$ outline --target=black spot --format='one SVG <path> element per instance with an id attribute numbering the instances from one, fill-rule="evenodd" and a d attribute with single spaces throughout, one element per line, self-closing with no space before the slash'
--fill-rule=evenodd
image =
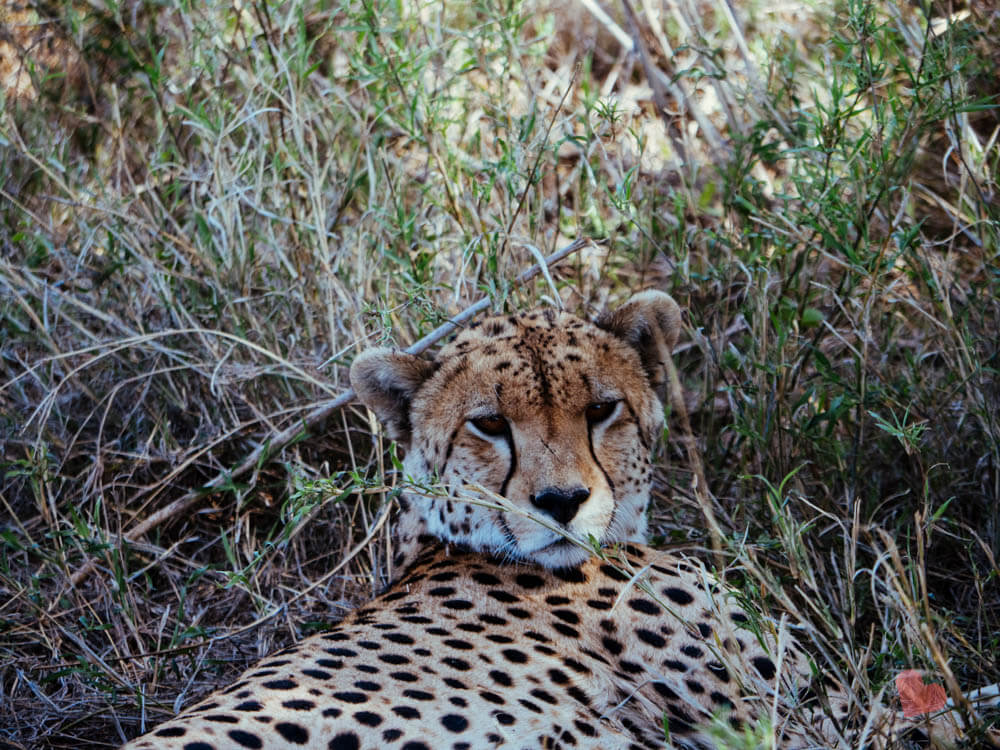
<path id="1" fill-rule="evenodd" d="M 587 600 L 587 604 L 590 608 L 598 610 L 608 610 L 612 608 L 612 603 L 601 600 L 591 599 Z"/>
<path id="2" fill-rule="evenodd" d="M 580 620 L 578 615 L 573 611 L 565 609 L 561 609 L 557 610 L 554 610 L 552 614 L 561 620 L 570 624 L 578 624 Z"/>
<path id="3" fill-rule="evenodd" d="M 389 676 L 394 679 L 398 681 L 410 683 L 416 682 L 419 678 L 417 676 L 411 673 L 407 672 L 392 672 Z"/>
<path id="4" fill-rule="evenodd" d="M 680 605 L 686 605 L 691 603 L 694 601 L 694 597 L 688 592 L 682 589 L 674 587 L 668 587 L 663 589 L 662 593 L 674 602 Z"/>
<path id="5" fill-rule="evenodd" d="M 309 733 L 304 727 L 290 722 L 280 722 L 274 726 L 278 733 L 287 741 L 293 744 L 305 745 L 309 739 Z"/>
<path id="6" fill-rule="evenodd" d="M 461 732 L 468 728 L 469 724 L 467 719 L 457 714 L 447 714 L 441 718 L 441 724 L 450 731 L 456 733 Z"/>
<path id="7" fill-rule="evenodd" d="M 679 695 L 664 683 L 660 682 L 654 682 L 653 687 L 656 692 L 667 700 L 679 700 Z"/>
<path id="8" fill-rule="evenodd" d="M 427 701 L 433 701 L 435 696 L 431 693 L 425 691 L 413 689 L 408 689 L 403 691 L 403 696 L 416 700 Z"/>
<path id="9" fill-rule="evenodd" d="M 516 649 L 504 649 L 502 652 L 503 656 L 509 661 L 513 663 L 522 664 L 528 662 L 528 656 L 523 652 Z"/>
<path id="10" fill-rule="evenodd" d="M 557 622 L 551 626 L 558 632 L 568 638 L 575 639 L 579 639 L 580 635 L 576 629 L 568 625 Z"/>
<path id="11" fill-rule="evenodd" d="M 545 585 L 545 580 L 541 577 L 535 574 L 523 573 L 517 575 L 515 578 L 516 583 L 522 587 L 528 589 L 534 589 L 539 588 Z"/>
<path id="12" fill-rule="evenodd" d="M 623 582 L 630 580 L 630 577 L 624 572 L 609 564 L 605 563 L 600 566 L 600 572 L 604 574 L 607 577 L 613 580 Z"/>
<path id="13" fill-rule="evenodd" d="M 537 688 L 530 691 L 530 695 L 542 701 L 551 705 L 556 705 L 557 701 L 551 694 L 539 688 Z"/>
<path id="14" fill-rule="evenodd" d="M 377 658 L 381 661 L 388 664 L 395 665 L 406 664 L 410 662 L 409 658 L 403 655 L 397 654 L 387 653 L 385 654 L 380 654 Z"/>
<path id="15" fill-rule="evenodd" d="M 186 743 L 183 747 L 183 750 L 215 750 L 212 746 L 207 743 L 203 742 L 194 742 L 190 743 Z"/>
<path id="16" fill-rule="evenodd" d="M 210 716 L 205 716 L 204 720 L 209 722 L 234 724 L 238 723 L 239 719 L 235 717 L 227 715 L 212 715 Z"/>
<path id="17" fill-rule="evenodd" d="M 703 656 L 703 651 L 699 648 L 695 646 L 691 645 L 685 645 L 680 649 L 683 654 L 692 658 L 699 658 Z"/>
<path id="18" fill-rule="evenodd" d="M 297 699 L 283 702 L 281 706 L 294 710 L 309 710 L 315 707 L 315 705 L 312 701 Z"/>
<path id="19" fill-rule="evenodd" d="M 381 716 L 372 712 L 366 711 L 362 711 L 354 713 L 354 719 L 365 726 L 374 727 L 372 728 L 379 726 L 382 722 Z"/>
<path id="20" fill-rule="evenodd" d="M 703 638 L 707 638 L 712 632 L 712 628 L 706 623 L 701 622 L 697 624 L 698 631 Z"/>
<path id="21" fill-rule="evenodd" d="M 322 670 L 314 669 L 303 669 L 301 674 L 320 680 L 329 680 L 332 676 L 330 673 Z"/>
<path id="22" fill-rule="evenodd" d="M 581 720 L 577 719 L 574 722 L 574 726 L 584 735 L 590 737 L 597 737 L 597 730 L 590 724 Z"/>
<path id="23" fill-rule="evenodd" d="M 717 705 L 725 707 L 731 710 L 735 709 L 735 705 L 731 699 L 723 694 L 715 691 L 710 694 L 710 696 L 713 702 Z"/>
<path id="24" fill-rule="evenodd" d="M 639 639 L 655 648 L 663 648 L 667 641 L 661 636 L 653 632 L 646 629 L 636 629 L 636 635 Z"/>
<path id="25" fill-rule="evenodd" d="M 539 714 L 543 713 L 543 709 L 539 706 L 533 702 L 525 699 L 518 699 L 518 702 L 523 706 L 529 710 L 535 713 Z"/>
<path id="26" fill-rule="evenodd" d="M 456 593 L 456 589 L 453 587 L 437 587 L 429 590 L 428 593 L 430 596 L 439 597 L 451 596 Z"/>
<path id="27" fill-rule="evenodd" d="M 333 738 L 328 744 L 328 750 L 360 750 L 360 742 L 358 736 L 352 732 L 344 732 Z"/>
<path id="28" fill-rule="evenodd" d="M 402 746 L 401 750 L 430 750 L 429 746 L 423 742 L 419 741 L 410 741 Z"/>
<path id="29" fill-rule="evenodd" d="M 387 729 L 382 734 L 383 740 L 387 742 L 392 742 L 402 736 L 403 732 L 397 729 Z"/>
<path id="30" fill-rule="evenodd" d="M 565 673 L 560 670 L 552 668 L 548 672 L 548 676 L 552 682 L 558 685 L 563 685 L 569 683 L 569 677 Z"/>
<path id="31" fill-rule="evenodd" d="M 691 679 L 686 679 L 685 683 L 691 692 L 695 694 L 703 694 L 705 691 L 704 687 L 700 683 L 695 680 Z"/>
<path id="32" fill-rule="evenodd" d="M 475 572 L 471 577 L 477 582 L 485 586 L 496 586 L 501 584 L 503 582 L 498 578 L 491 574 L 483 572 Z"/>
<path id="33" fill-rule="evenodd" d="M 663 666 L 664 666 L 674 671 L 685 672 L 687 671 L 687 665 L 679 660 L 667 659 L 663 661 Z"/>
<path id="34" fill-rule="evenodd" d="M 465 660 L 454 657 L 447 657 L 442 659 L 442 663 L 458 671 L 467 671 L 471 669 L 471 665 Z"/>
<path id="35" fill-rule="evenodd" d="M 776 668 L 774 664 L 769 658 L 761 656 L 752 658 L 752 662 L 757 670 L 764 679 L 769 680 L 775 676 Z"/>
<path id="36" fill-rule="evenodd" d="M 290 690 L 297 687 L 297 683 L 291 680 L 285 679 L 281 680 L 275 680 L 262 683 L 262 686 L 269 689 L 278 690 Z"/>
<path id="37" fill-rule="evenodd" d="M 366 694 L 359 692 L 338 692 L 334 693 L 332 697 L 338 700 L 348 703 L 357 704 L 367 702 L 368 698 Z"/>
<path id="38" fill-rule="evenodd" d="M 348 657 L 354 657 L 358 655 L 358 652 L 348 648 L 338 647 L 332 647 L 324 649 L 325 652 L 333 656 Z M 386 637 L 391 640 L 390 636 Z"/>
<path id="39" fill-rule="evenodd" d="M 263 742 L 258 736 L 242 730 L 235 729 L 228 732 L 228 736 L 235 742 L 242 747 L 248 748 L 252 750 L 258 750 L 263 747 Z"/>
<path id="40" fill-rule="evenodd" d="M 614 656 L 621 654 L 623 650 L 622 644 L 618 641 L 607 636 L 602 637 L 602 643 L 605 649 Z"/>
<path id="41" fill-rule="evenodd" d="M 500 711 L 494 711 L 492 714 L 499 724 L 507 726 L 514 724 L 516 721 L 515 717 L 506 712 Z"/>
<path id="42" fill-rule="evenodd" d="M 406 719 L 420 719 L 421 717 L 420 711 L 413 707 L 407 706 L 396 706 L 392 708 L 392 712 L 401 718 Z"/>
<path id="43" fill-rule="evenodd" d="M 725 666 L 718 662 L 709 662 L 704 666 L 718 679 L 724 683 L 728 683 L 730 680 L 730 676 L 728 671 Z"/>
<path id="44" fill-rule="evenodd" d="M 406 614 L 408 615 L 401 615 L 399 619 L 402 621 L 414 624 L 429 624 L 434 621 L 429 617 L 418 615 Z M 397 611 L 402 611 L 402 607 Z M 413 611 L 411 609 L 407 611 Z"/>
<path id="45" fill-rule="evenodd" d="M 506 673 L 499 670 L 491 670 L 488 675 L 496 682 L 502 686 L 509 687 L 513 684 L 511 677 Z"/>
<path id="46" fill-rule="evenodd" d="M 450 639 L 443 641 L 444 645 L 457 650 L 473 650 L 473 645 L 467 641 L 458 639 Z"/>
<path id="47" fill-rule="evenodd" d="M 498 705 L 504 705 L 505 703 L 504 699 L 498 695 L 489 691 L 481 691 L 479 694 L 482 699 L 490 703 Z"/>
<path id="48" fill-rule="evenodd" d="M 492 598 L 501 603 L 506 604 L 518 602 L 520 598 L 503 590 L 490 590 L 487 595 Z"/>
<path id="49" fill-rule="evenodd" d="M 167 727 L 154 732 L 154 736 L 165 737 L 179 737 L 185 735 L 187 730 L 183 727 Z"/>
<path id="50" fill-rule="evenodd" d="M 411 637 L 402 633 L 389 633 L 384 636 L 386 640 L 403 645 L 413 645 L 416 641 Z"/>
<path id="51" fill-rule="evenodd" d="M 628 602 L 629 607 L 634 610 L 641 613 L 654 616 L 659 615 L 661 611 L 659 606 L 652 602 L 646 599 L 635 598 Z"/>
<path id="52" fill-rule="evenodd" d="M 563 664 L 569 668 L 581 674 L 590 674 L 591 670 L 577 660 L 570 658 L 563 659 Z"/>

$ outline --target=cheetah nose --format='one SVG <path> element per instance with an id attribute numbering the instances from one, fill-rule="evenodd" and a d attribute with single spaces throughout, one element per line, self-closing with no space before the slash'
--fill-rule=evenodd
<path id="1" fill-rule="evenodd" d="M 566 524 L 574 518 L 580 506 L 589 498 L 590 490 L 584 487 L 573 488 L 568 490 L 555 487 L 544 488 L 540 493 L 531 497 L 532 504 L 561 524 Z"/>

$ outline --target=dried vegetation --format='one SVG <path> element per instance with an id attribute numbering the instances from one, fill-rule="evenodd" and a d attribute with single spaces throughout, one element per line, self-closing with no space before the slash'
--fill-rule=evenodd
<path id="1" fill-rule="evenodd" d="M 989 0 L 900 4 L 860 0 L 777 3 L 677 0 L 432 3 L 58 0 L 7 5 L 0 13 L 0 485 L 0 740 L 32 747 L 110 747 L 166 718 L 264 654 L 335 618 L 382 585 L 394 476 L 387 449 L 359 407 L 333 408 L 354 353 L 375 342 L 408 345 L 485 294 L 499 310 L 555 303 L 589 313 L 643 285 L 669 289 L 689 314 L 677 365 L 685 414 L 673 414 L 652 521 L 661 541 L 702 546 L 752 601 L 793 613 L 822 668 L 835 670 L 865 706 L 892 698 L 892 677 L 906 667 L 939 675 L 951 694 L 1000 680 L 1000 263 L 998 12 Z M 522 268 L 579 238 L 599 239 L 530 284 L 511 283 Z M 963 710 L 975 747 L 993 719 Z M 720 737 L 720 747 L 754 746 L 756 739 Z"/>

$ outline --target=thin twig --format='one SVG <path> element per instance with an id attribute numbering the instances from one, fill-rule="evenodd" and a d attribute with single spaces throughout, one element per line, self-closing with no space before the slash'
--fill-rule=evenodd
<path id="1" fill-rule="evenodd" d="M 633 39 L 634 49 L 638 55 L 649 83 L 653 91 L 654 102 L 663 122 L 673 147 L 680 166 L 690 169 L 691 165 L 688 158 L 687 150 L 683 143 L 683 134 L 674 117 L 669 116 L 670 111 L 665 88 L 658 75 L 660 72 L 652 63 L 644 42 L 635 12 L 629 0 L 622 0 L 626 18 Z M 680 101 L 682 97 L 675 97 Z"/>
<path id="2" fill-rule="evenodd" d="M 236 467 L 222 472 L 201 487 L 193 490 L 155 512 L 123 534 L 123 540 L 131 542 L 141 537 L 168 519 L 181 514 L 205 496 L 231 483 L 252 469 L 258 469 L 293 441 L 320 428 L 331 414 L 351 402 L 355 397 L 354 390 L 348 389 L 338 397 L 317 406 L 302 421 L 282 431 L 261 443 Z M 419 354 L 469 320 L 488 308 L 491 303 L 490 297 L 484 297 L 441 325 L 405 350 L 409 354 Z M 590 239 L 578 239 L 546 258 L 544 268 L 548 268 L 590 243 Z M 82 565 L 70 579 L 72 586 L 77 586 L 93 572 L 96 561 L 92 558 Z M 515 284 L 524 284 L 542 271 L 543 264 L 534 264 L 516 277 Z"/>

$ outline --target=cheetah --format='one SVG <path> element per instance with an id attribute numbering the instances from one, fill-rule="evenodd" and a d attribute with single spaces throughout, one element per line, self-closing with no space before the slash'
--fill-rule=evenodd
<path id="1" fill-rule="evenodd" d="M 873 732 L 870 717 L 859 719 L 833 681 L 819 677 L 783 622 L 748 610 L 696 561 L 643 546 L 652 478 L 651 455 L 664 421 L 659 394 L 681 326 L 681 312 L 669 295 L 649 290 L 591 322 L 552 309 L 489 318 L 461 332 L 431 362 L 387 348 L 359 354 L 351 369 L 351 385 L 406 453 L 403 468 L 410 481 L 401 499 L 393 561 L 396 579 L 382 594 L 332 627 L 264 660 L 234 683 L 126 746 L 132 750 L 220 750 L 224 748 L 293 748 L 435 750 L 608 748 L 715 747 L 708 727 L 720 724 L 734 732 L 769 721 L 778 747 L 835 746 L 848 730 Z"/>

